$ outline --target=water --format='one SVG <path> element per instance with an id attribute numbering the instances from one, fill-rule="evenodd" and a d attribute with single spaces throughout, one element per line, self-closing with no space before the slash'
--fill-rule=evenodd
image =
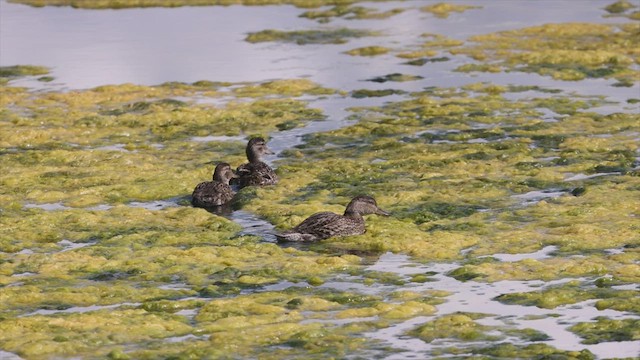
<path id="1" fill-rule="evenodd" d="M 408 10 L 385 20 L 354 20 L 336 19 L 325 25 L 298 16 L 306 10 L 290 6 L 153 8 L 91 11 L 60 7 L 34 8 L 0 1 L 0 65 L 33 64 L 51 67 L 55 81 L 44 84 L 31 79 L 19 80 L 16 84 L 41 88 L 80 89 L 109 84 L 129 83 L 155 85 L 169 81 L 192 82 L 202 80 L 240 82 L 250 82 L 290 78 L 308 78 L 325 86 L 349 91 L 361 88 L 380 89 L 391 87 L 407 91 L 421 90 L 425 86 L 461 86 L 465 84 L 486 81 L 498 84 L 536 85 L 589 95 L 604 95 L 613 100 L 626 100 L 631 89 L 606 86 L 614 81 L 596 79 L 577 82 L 563 82 L 524 73 L 474 74 L 455 73 L 450 71 L 469 60 L 464 57 L 450 56 L 450 61 L 418 66 L 400 65 L 404 60 L 389 55 L 367 58 L 347 56 L 342 52 L 361 46 L 378 45 L 410 49 L 416 48 L 416 34 L 435 33 L 462 40 L 473 35 L 548 23 L 589 21 L 604 23 L 623 22 L 621 18 L 603 18 L 602 8 L 612 2 L 608 0 L 591 1 L 589 6 L 576 6 L 573 1 L 542 0 L 538 1 L 465 1 L 465 4 L 483 6 L 481 11 L 470 10 L 447 19 L 439 19 L 417 9 L 432 2 L 425 0 L 406 2 L 362 3 L 363 6 L 385 10 L 401 7 Z M 336 28 L 341 27 L 381 31 L 383 36 L 354 39 L 345 44 L 333 45 L 304 45 L 269 43 L 251 44 L 243 40 L 248 33 L 267 29 L 290 30 Z M 365 79 L 397 72 L 421 76 L 422 80 L 388 84 L 363 83 Z M 640 86 L 636 84 L 634 88 L 636 94 Z"/>

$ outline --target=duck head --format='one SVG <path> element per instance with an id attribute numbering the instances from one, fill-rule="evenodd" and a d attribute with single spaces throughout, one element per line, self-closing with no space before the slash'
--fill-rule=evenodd
<path id="1" fill-rule="evenodd" d="M 250 163 L 257 162 L 261 161 L 262 155 L 272 154 L 276 154 L 268 148 L 264 139 L 260 137 L 256 137 L 251 139 L 248 143 L 246 149 L 246 154 L 248 159 Z"/>
<path id="2" fill-rule="evenodd" d="M 233 171 L 228 163 L 223 163 L 218 164 L 215 169 L 213 176 L 213 180 L 221 182 L 227 184 L 229 184 L 230 179 L 235 178 L 239 178 Z"/>
<path id="3" fill-rule="evenodd" d="M 378 207 L 376 201 L 373 197 L 364 195 L 360 195 L 353 198 L 347 206 L 345 211 L 345 215 L 350 214 L 358 214 L 363 215 L 374 214 L 386 216 L 390 216 L 390 213 L 383 210 Z"/>

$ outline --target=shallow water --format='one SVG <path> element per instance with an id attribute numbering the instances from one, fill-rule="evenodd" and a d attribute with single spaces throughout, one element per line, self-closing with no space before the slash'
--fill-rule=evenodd
<path id="1" fill-rule="evenodd" d="M 607 358 L 614 354 L 618 357 L 636 357 L 640 352 L 640 342 L 630 341 L 583 345 L 580 338 L 566 329 L 573 324 L 591 320 L 599 316 L 606 316 L 612 318 L 640 318 L 631 314 L 612 310 L 600 311 L 593 307 L 594 300 L 571 305 L 567 305 L 552 309 L 542 309 L 530 306 L 506 305 L 494 300 L 496 296 L 510 292 L 538 291 L 546 287 L 566 283 L 569 279 L 548 282 L 540 281 L 501 281 L 490 284 L 482 284 L 474 282 L 461 282 L 444 274 L 456 268 L 457 264 L 416 265 L 406 255 L 383 254 L 378 262 L 367 270 L 394 272 L 405 276 L 422 273 L 435 272 L 434 281 L 418 285 L 403 286 L 401 290 L 449 290 L 454 292 L 445 303 L 438 305 L 437 316 L 461 312 L 479 312 L 493 315 L 477 321 L 485 325 L 513 326 L 524 329 L 529 327 L 550 335 L 553 339 L 543 342 L 563 350 L 580 350 L 586 348 L 600 358 Z M 386 358 L 391 359 L 425 358 L 434 350 L 454 345 L 456 342 L 442 341 L 427 343 L 417 339 L 404 337 L 405 332 L 429 320 L 429 317 L 417 317 L 394 326 L 367 334 L 374 338 L 386 341 L 406 351 Z M 493 255 L 503 261 L 519 261 L 525 259 L 541 259 L 556 248 L 550 246 L 536 253 L 524 254 Z M 530 318 L 542 315 L 543 318 Z"/>
<path id="2" fill-rule="evenodd" d="M 621 22 L 621 18 L 603 18 L 601 9 L 611 1 L 592 1 L 589 6 L 576 6 L 574 1 L 469 1 L 464 3 L 484 6 L 482 11 L 471 10 L 443 20 L 415 10 L 430 1 L 368 3 L 362 4 L 384 10 L 400 6 L 409 10 L 384 21 L 336 19 L 326 25 L 298 17 L 304 10 L 289 6 L 243 7 L 189 7 L 169 9 L 85 10 L 49 7 L 37 9 L 0 0 L 0 65 L 32 64 L 52 67 L 53 82 L 43 83 L 31 78 L 14 80 L 11 84 L 31 87 L 36 91 L 83 89 L 108 84 L 128 83 L 154 85 L 170 81 L 191 82 L 202 80 L 240 82 L 255 82 L 278 79 L 307 78 L 324 86 L 348 92 L 356 89 L 419 91 L 431 86 L 454 87 L 485 81 L 501 85 L 533 85 L 586 96 L 602 96 L 619 104 L 606 104 L 589 110 L 607 114 L 614 112 L 637 112 L 637 106 L 624 103 L 629 98 L 640 96 L 640 86 L 637 82 L 630 88 L 612 87 L 613 80 L 589 79 L 576 82 L 567 82 L 525 73 L 467 74 L 450 71 L 466 61 L 464 56 L 452 56 L 450 61 L 420 66 L 398 65 L 398 58 L 388 55 L 371 58 L 346 56 L 343 51 L 373 43 L 401 48 L 415 46 L 411 41 L 419 33 L 440 33 L 456 39 L 465 39 L 472 35 L 553 22 L 589 21 L 602 23 Z M 437 309 L 435 316 L 420 316 L 365 334 L 366 338 L 378 340 L 403 351 L 397 354 L 369 352 L 387 359 L 427 358 L 434 352 L 460 343 L 441 339 L 428 343 L 404 333 L 438 316 L 462 312 L 482 312 L 490 315 L 477 321 L 484 325 L 537 329 L 552 338 L 542 342 L 562 350 L 587 349 L 600 358 L 637 356 L 640 352 L 640 342 L 607 342 L 587 346 L 567 328 L 573 324 L 591 321 L 596 317 L 639 319 L 635 314 L 611 310 L 597 310 L 592 300 L 548 310 L 532 306 L 506 305 L 492 299 L 503 293 L 535 291 L 568 282 L 569 278 L 552 281 L 500 281 L 489 283 L 457 280 L 446 274 L 461 266 L 459 262 L 420 264 L 403 255 L 386 253 L 363 260 L 374 263 L 363 271 L 394 273 L 407 281 L 413 274 L 434 273 L 433 280 L 420 285 L 409 281 L 401 285 L 376 283 L 368 286 L 360 275 L 336 274 L 314 288 L 356 292 L 360 294 L 385 296 L 395 291 L 447 290 L 454 292 Z M 376 106 L 405 99 L 405 95 L 393 95 L 380 98 L 357 98 L 330 95 L 299 97 L 313 107 L 321 109 L 327 119 L 310 122 L 301 127 L 269 134 L 269 147 L 278 154 L 304 144 L 304 136 L 342 128 L 354 124 L 349 107 Z M 382 37 L 354 39 L 340 45 L 249 44 L 243 40 L 247 33 L 268 29 L 311 29 L 343 26 L 385 32 Z M 275 243 L 274 225 L 245 209 L 222 214 L 243 227 L 238 235 L 254 235 L 269 243 Z M 568 190 L 549 188 L 510 196 L 522 207 L 567 196 Z M 547 259 L 556 256 L 557 246 L 550 245 L 530 253 L 498 253 L 486 256 L 505 262 Z M 184 206 L 188 196 L 129 202 L 127 206 L 155 211 Z M 111 305 L 76 307 L 61 310 L 37 310 L 24 316 L 76 313 L 141 305 L 135 302 Z M 282 281 L 272 284 L 242 289 L 241 295 L 312 286 L 307 282 Z M 366 79 L 398 72 L 423 77 L 415 81 L 375 83 Z M 243 142 L 246 136 L 193 136 L 187 140 L 196 143 Z M 28 204 L 23 207 L 55 212 L 74 209 L 59 202 Z M 619 176 L 619 172 L 589 174 L 568 174 L 564 181 L 570 183 L 605 176 Z M 306 319 L 303 323 L 323 322 L 338 324 L 373 321 L 376 317 L 341 319 Z M 58 252 L 67 252 L 93 245 L 93 242 L 75 243 L 65 239 L 57 242 Z M 166 338 L 169 343 L 208 340 L 208 336 L 185 335 Z M 192 97 L 181 100 L 219 105 L 234 99 Z M 525 92 L 504 95 L 512 99 L 553 96 L 548 94 Z M 177 280 L 158 287 L 163 290 L 192 290 Z M 129 152 L 123 143 L 93 148 L 102 151 Z M 548 109 L 541 109 L 543 121 L 552 122 L 563 116 Z M 485 138 L 465 141 L 437 140 L 433 143 L 486 143 Z M 199 310 L 187 309 L 174 314 L 192 320 Z M 85 210 L 111 210 L 111 205 L 101 204 Z M 267 157 L 266 162 L 277 167 L 278 155 Z M 413 135 L 442 134 L 441 130 L 427 130 Z M 472 129 L 490 129 L 495 125 L 478 123 Z M 0 359 L 14 359 L 13 354 L 0 351 Z M 619 289 L 637 290 L 637 284 L 628 284 Z M 615 256 L 624 252 L 619 249 L 609 249 L 608 253 Z M 12 276 L 29 277 L 35 274 L 25 271 Z M 18 255 L 31 255 L 33 250 L 23 249 Z M 511 343 L 525 345 L 522 340 L 508 338 Z M 558 158 L 554 156 L 538 160 L 549 162 Z M 305 244 L 292 246 L 306 251 Z M 159 150 L 163 144 L 149 144 Z M 461 255 L 465 256 L 474 249 L 469 248 Z M 465 346 L 480 345 L 469 341 Z"/>

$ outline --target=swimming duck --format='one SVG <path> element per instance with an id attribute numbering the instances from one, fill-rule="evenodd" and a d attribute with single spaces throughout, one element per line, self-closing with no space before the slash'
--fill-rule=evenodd
<path id="1" fill-rule="evenodd" d="M 238 183 L 240 187 L 251 186 L 274 185 L 278 182 L 278 178 L 274 171 L 265 163 L 261 161 L 262 156 L 266 154 L 273 154 L 275 153 L 268 148 L 264 139 L 259 137 L 251 139 L 248 143 L 246 149 L 246 154 L 249 162 L 238 167 L 236 171 L 239 177 Z"/>
<path id="2" fill-rule="evenodd" d="M 292 229 L 276 235 L 279 241 L 290 241 L 303 242 L 320 240 L 335 236 L 340 236 L 359 235 L 366 232 L 363 215 L 374 214 L 389 216 L 389 213 L 379 208 L 374 198 L 370 196 L 362 195 L 353 198 L 346 208 L 344 215 L 340 215 L 330 212 L 322 212 L 314 214 Z"/>
<path id="3" fill-rule="evenodd" d="M 229 164 L 224 162 L 218 164 L 215 169 L 213 175 L 213 181 L 201 182 L 195 188 L 192 195 L 192 204 L 196 207 L 209 208 L 223 205 L 229 202 L 235 194 L 229 184 L 230 179 L 237 178 Z"/>

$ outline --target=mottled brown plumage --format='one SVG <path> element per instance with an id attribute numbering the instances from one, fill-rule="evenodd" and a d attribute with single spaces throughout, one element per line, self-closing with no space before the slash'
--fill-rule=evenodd
<path id="1" fill-rule="evenodd" d="M 195 187 L 192 196 L 192 204 L 197 207 L 209 208 L 223 205 L 231 201 L 235 193 L 231 188 L 229 184 L 230 179 L 238 177 L 233 172 L 229 164 L 227 163 L 221 163 L 216 166 L 213 176 L 213 181 L 202 182 Z"/>
<path id="2" fill-rule="evenodd" d="M 389 216 L 389 213 L 379 208 L 376 203 L 375 199 L 369 196 L 356 196 L 347 206 L 344 215 L 340 215 L 330 212 L 322 212 L 314 214 L 292 229 L 276 235 L 279 240 L 300 242 L 320 240 L 336 236 L 346 236 L 363 234 L 366 230 L 363 215 L 374 214 Z"/>
<path id="3" fill-rule="evenodd" d="M 261 161 L 262 156 L 266 154 L 273 154 L 275 153 L 268 148 L 264 139 L 258 137 L 256 138 L 252 138 L 248 143 L 246 149 L 246 154 L 249 162 L 238 167 L 236 171 L 239 177 L 238 183 L 241 188 L 247 186 L 253 186 L 274 185 L 278 182 L 278 178 L 274 171 L 265 163 Z"/>

